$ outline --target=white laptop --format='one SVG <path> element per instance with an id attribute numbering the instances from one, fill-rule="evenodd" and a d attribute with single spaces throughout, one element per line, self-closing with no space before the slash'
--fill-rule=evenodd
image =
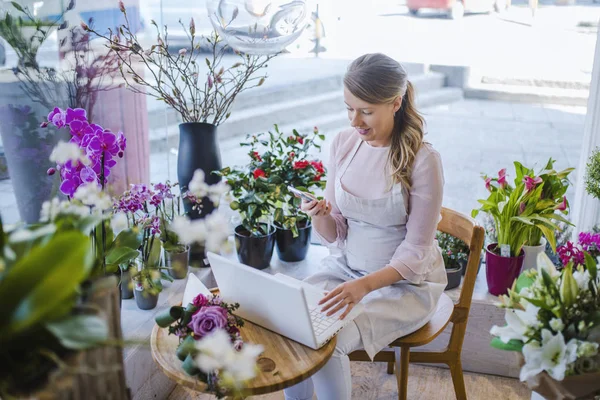
<path id="1" fill-rule="evenodd" d="M 225 302 L 241 304 L 234 314 L 254 323 L 314 349 L 318 349 L 328 342 L 342 328 L 360 314 L 364 306 L 359 303 L 353 309 L 343 320 L 339 319 L 345 308 L 329 317 L 320 311 L 323 306 L 317 304 L 324 297 L 324 292 L 314 286 L 282 274 L 273 275 L 239 263 L 210 252 L 207 255 L 222 298 Z"/>

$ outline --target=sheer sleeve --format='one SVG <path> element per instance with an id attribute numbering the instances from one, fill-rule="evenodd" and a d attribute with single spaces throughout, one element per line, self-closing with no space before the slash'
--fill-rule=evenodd
<path id="1" fill-rule="evenodd" d="M 437 226 L 441 216 L 444 180 L 441 159 L 439 154 L 427 145 L 417 154 L 412 174 L 412 186 L 409 191 L 407 231 L 405 239 L 397 249 L 389 264 L 398 271 L 407 281 L 416 284 L 423 282 L 428 272 L 433 268 L 438 250 L 438 246 L 434 242 Z"/>
<path id="2" fill-rule="evenodd" d="M 340 152 L 338 151 L 339 145 L 342 135 L 338 134 L 331 145 L 327 173 L 327 181 L 324 195 L 325 199 L 331 203 L 332 208 L 330 216 L 335 220 L 337 234 L 335 242 L 330 242 L 318 233 L 316 229 L 313 230 L 314 234 L 324 246 L 343 248 L 345 247 L 345 242 L 348 227 L 346 218 L 341 213 L 336 203 L 335 196 L 336 171 L 339 160 Z"/>

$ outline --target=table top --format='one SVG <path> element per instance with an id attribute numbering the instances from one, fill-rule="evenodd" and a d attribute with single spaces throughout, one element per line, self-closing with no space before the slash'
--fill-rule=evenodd
<path id="1" fill-rule="evenodd" d="M 258 359 L 259 372 L 257 376 L 250 381 L 246 389 L 249 395 L 256 395 L 269 393 L 281 390 L 305 380 L 319 370 L 330 359 L 336 344 L 335 337 L 319 350 L 315 350 L 245 320 L 245 325 L 241 329 L 241 335 L 245 343 L 262 344 L 265 350 Z M 155 325 L 152 332 L 151 341 L 151 349 L 153 358 L 169 378 L 187 388 L 201 392 L 206 391 L 207 385 L 199 380 L 186 374 L 181 366 L 182 362 L 176 357 L 176 350 L 179 344 L 179 338 L 168 334 L 168 329 Z"/>

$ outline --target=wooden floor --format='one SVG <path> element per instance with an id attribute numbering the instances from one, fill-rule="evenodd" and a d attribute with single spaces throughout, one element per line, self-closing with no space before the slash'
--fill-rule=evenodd
<path id="1" fill-rule="evenodd" d="M 359 362 L 351 362 L 353 381 L 353 400 L 397 400 L 397 387 L 394 375 L 387 375 L 385 371 L 385 365 L 381 363 L 376 364 Z M 465 373 L 465 383 L 469 400 L 529 400 L 532 392 L 522 383 L 515 379 L 472 373 Z M 450 374 L 448 369 L 410 365 L 410 371 L 408 400 L 455 400 Z M 169 400 L 211 400 L 215 398 L 209 395 L 188 393 L 184 388 L 178 386 L 170 395 Z M 268 395 L 249 397 L 253 400 L 284 400 L 283 392 L 279 392 Z"/>

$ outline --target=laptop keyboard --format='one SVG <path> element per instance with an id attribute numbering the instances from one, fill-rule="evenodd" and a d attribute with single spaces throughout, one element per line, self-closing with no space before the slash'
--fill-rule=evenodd
<path id="1" fill-rule="evenodd" d="M 340 319 L 335 315 L 329 317 L 324 313 L 320 311 L 320 306 L 319 306 L 311 309 L 310 313 L 311 319 L 315 334 L 318 336 L 331 326 Z"/>

